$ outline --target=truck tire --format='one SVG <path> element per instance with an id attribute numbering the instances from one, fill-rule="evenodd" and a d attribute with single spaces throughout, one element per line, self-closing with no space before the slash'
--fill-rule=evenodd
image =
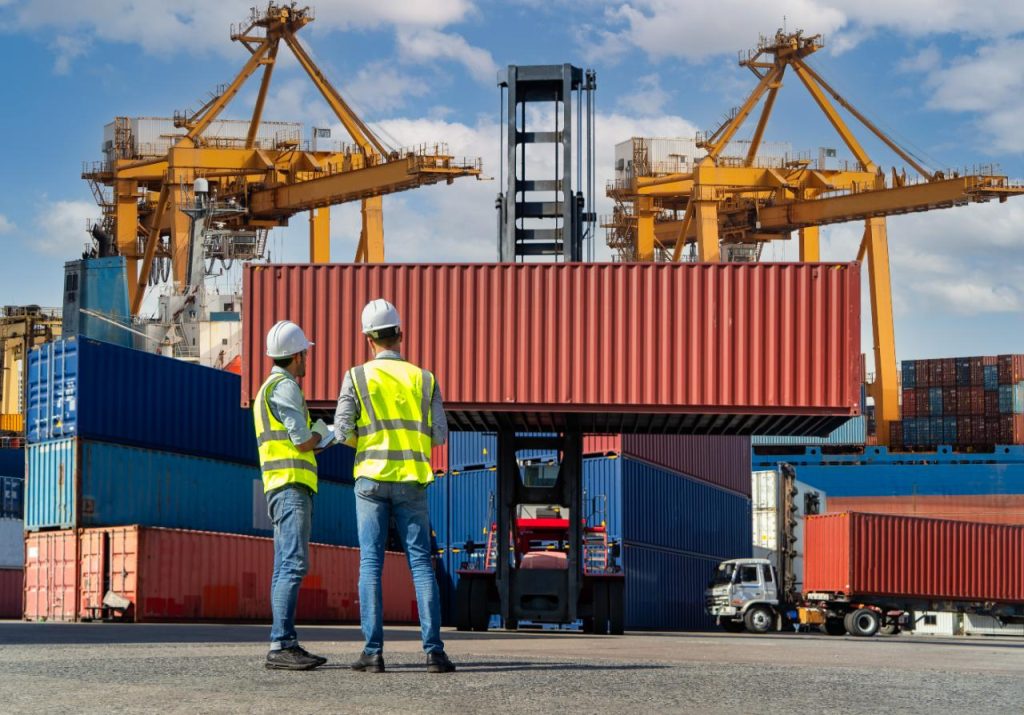
<path id="1" fill-rule="evenodd" d="M 456 623 L 456 627 L 458 631 L 472 631 L 472 625 L 471 615 L 472 611 L 472 588 L 473 578 L 462 577 L 459 581 L 456 587 L 456 597 L 455 601 L 456 609 L 455 619 Z"/>
<path id="2" fill-rule="evenodd" d="M 866 608 L 860 608 L 845 616 L 844 623 L 847 631 L 852 635 L 858 637 L 871 637 L 876 635 L 879 631 L 881 623 L 881 617 L 876 611 Z"/>
<path id="3" fill-rule="evenodd" d="M 608 584 L 608 603 L 609 635 L 624 635 L 624 583 L 621 581 L 613 581 Z"/>
<path id="4" fill-rule="evenodd" d="M 757 634 L 763 634 L 769 632 L 773 628 L 775 619 L 774 614 L 771 609 L 766 606 L 752 606 L 746 613 L 744 617 L 744 622 L 747 630 L 752 633 Z"/>
<path id="5" fill-rule="evenodd" d="M 489 629 L 490 615 L 488 605 L 488 600 L 489 582 L 485 579 L 472 579 L 471 601 L 470 614 L 472 630 L 479 632 L 485 632 Z"/>
<path id="6" fill-rule="evenodd" d="M 745 625 L 743 621 L 739 621 L 724 619 L 720 619 L 719 624 L 723 630 L 729 633 L 742 633 L 745 629 Z"/>
<path id="7" fill-rule="evenodd" d="M 592 591 L 593 623 L 592 632 L 597 635 L 604 635 L 608 633 L 609 601 L 609 592 L 607 583 L 599 581 L 593 582 Z"/>
<path id="8" fill-rule="evenodd" d="M 889 636 L 898 635 L 901 631 L 899 624 L 893 621 L 892 620 L 879 628 L 879 634 Z"/>
<path id="9" fill-rule="evenodd" d="M 819 626 L 822 633 L 831 636 L 841 636 L 846 634 L 846 629 L 842 618 L 833 618 L 827 618 L 825 623 Z"/>

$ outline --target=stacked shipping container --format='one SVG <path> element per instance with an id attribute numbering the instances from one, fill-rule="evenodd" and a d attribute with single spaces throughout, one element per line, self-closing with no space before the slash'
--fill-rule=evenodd
<path id="1" fill-rule="evenodd" d="M 651 436 L 643 435 L 595 435 L 585 438 L 584 481 L 584 516 L 590 524 L 604 524 L 610 539 L 620 545 L 621 562 L 626 578 L 626 627 L 635 629 L 704 628 L 714 624 L 704 615 L 703 588 L 719 560 L 750 554 L 750 439 L 743 437 Z M 493 514 L 493 496 L 496 480 L 496 440 L 493 434 L 452 432 L 449 442 L 449 472 L 428 489 L 442 584 L 450 617 L 457 569 L 465 562 L 482 558 Z M 554 459 L 554 453 L 532 452 L 517 455 L 528 460 Z M 465 550 L 470 540 L 479 547 L 472 557 Z"/>
<path id="2" fill-rule="evenodd" d="M 240 376 L 87 339 L 69 339 L 41 346 L 30 353 L 27 422 L 28 439 L 25 511 L 30 548 L 25 617 L 59 619 L 91 615 L 63 605 L 70 597 L 81 603 L 80 591 L 99 558 L 104 565 L 106 583 L 113 583 L 114 541 L 106 540 L 103 554 L 97 555 L 89 533 L 131 530 L 138 534 L 180 534 L 178 544 L 204 544 L 225 554 L 259 542 L 262 556 L 269 541 L 245 541 L 246 537 L 272 535 L 262 484 L 251 410 L 239 408 Z M 156 608 L 162 586 L 136 584 L 119 595 L 132 599 L 145 590 L 147 603 L 132 601 L 135 618 L 245 617 L 263 612 L 270 579 L 259 570 L 243 572 L 214 566 L 207 572 L 202 601 Z M 312 541 L 349 547 L 357 544 L 352 481 L 353 451 L 338 445 L 317 455 L 320 477 Z M 140 578 L 157 561 L 168 562 L 167 537 L 134 538 Z M 258 601 L 241 601 L 223 594 L 253 593 Z M 180 565 L 182 579 L 193 577 L 192 566 Z M 208 604 L 217 592 L 223 596 L 215 608 Z M 337 618 L 347 618 L 351 611 L 336 611 Z"/>
<path id="3" fill-rule="evenodd" d="M 907 361 L 902 362 L 902 420 L 891 423 L 890 442 L 896 448 L 927 449 L 942 445 L 951 445 L 961 449 L 989 448 L 998 444 L 1024 444 L 1024 354 Z"/>
<path id="4" fill-rule="evenodd" d="M 21 615 L 23 574 L 23 539 L 24 449 L 0 449 L 0 618 L 16 618 Z"/>

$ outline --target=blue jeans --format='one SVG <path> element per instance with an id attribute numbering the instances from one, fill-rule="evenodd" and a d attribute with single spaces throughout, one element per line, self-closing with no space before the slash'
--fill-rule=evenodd
<path id="1" fill-rule="evenodd" d="M 309 568 L 309 545 L 313 507 L 312 491 L 303 485 L 291 484 L 267 493 L 268 513 L 274 528 L 274 564 L 271 585 L 271 600 L 273 620 L 270 638 L 272 651 L 299 645 L 295 627 L 295 615 L 300 585 Z"/>
<path id="2" fill-rule="evenodd" d="M 430 530 L 426 489 L 417 483 L 380 482 L 367 478 L 358 478 L 355 485 L 357 522 L 360 547 L 360 566 L 359 589 L 361 624 L 365 640 L 364 654 L 381 654 L 383 647 L 383 610 L 381 580 L 390 516 L 395 516 L 399 537 L 404 545 L 415 588 L 420 619 L 423 648 L 427 654 L 444 652 L 444 645 L 440 637 L 440 608 L 439 591 L 431 561 Z"/>

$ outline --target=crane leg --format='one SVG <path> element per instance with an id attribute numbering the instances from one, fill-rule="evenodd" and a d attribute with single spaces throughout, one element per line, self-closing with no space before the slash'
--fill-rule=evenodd
<path id="1" fill-rule="evenodd" d="M 643 262 L 649 262 L 654 260 L 654 242 L 655 238 L 654 221 L 655 214 L 653 197 L 639 196 L 636 200 L 635 211 L 637 219 L 636 261 Z"/>
<path id="2" fill-rule="evenodd" d="M 362 261 L 370 263 L 379 263 L 384 262 L 384 245 L 382 207 L 382 196 L 377 196 L 362 200 L 362 229 L 360 239 L 360 244 L 357 254 L 357 262 Z"/>
<path id="3" fill-rule="evenodd" d="M 870 386 L 870 393 L 874 400 L 875 409 L 876 431 L 879 444 L 889 445 L 889 423 L 899 419 L 898 376 L 896 362 L 890 269 L 886 222 L 885 218 L 866 219 L 863 240 L 868 265 L 874 344 L 875 380 Z"/>
<path id="4" fill-rule="evenodd" d="M 186 286 L 189 267 L 189 255 L 191 236 L 189 217 L 180 209 L 185 205 L 182 184 L 191 186 L 194 177 L 189 176 L 182 180 L 177 180 L 170 188 L 170 204 L 166 215 L 169 221 L 170 229 L 170 243 L 172 255 L 173 279 L 178 289 L 182 289 Z"/>
<path id="5" fill-rule="evenodd" d="M 325 264 L 330 262 L 330 207 L 322 207 L 309 211 L 310 238 L 309 247 L 309 258 L 311 263 Z"/>
<path id="6" fill-rule="evenodd" d="M 819 226 L 809 226 L 799 229 L 799 240 L 800 262 L 820 262 Z"/>
<path id="7" fill-rule="evenodd" d="M 137 282 L 139 262 L 138 257 L 138 219 L 137 182 L 131 181 L 116 181 L 115 186 L 115 209 L 116 233 L 115 238 L 118 251 L 126 260 L 126 274 L 128 278 L 128 295 L 129 305 L 133 304 L 137 287 Z"/>
<path id="8" fill-rule="evenodd" d="M 716 262 L 720 261 L 718 206 L 717 197 L 710 200 L 697 200 L 695 212 L 697 232 L 698 260 L 702 262 Z"/>

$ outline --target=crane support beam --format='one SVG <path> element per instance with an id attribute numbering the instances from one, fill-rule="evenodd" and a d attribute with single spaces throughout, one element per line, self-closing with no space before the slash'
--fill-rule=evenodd
<path id="1" fill-rule="evenodd" d="M 808 226 L 799 229 L 799 260 L 802 262 L 820 262 L 820 255 L 819 228 L 816 226 Z"/>
<path id="2" fill-rule="evenodd" d="M 868 263 L 870 299 L 874 344 L 875 382 L 870 386 L 875 405 L 876 431 L 880 444 L 889 444 L 889 423 L 899 419 L 900 415 L 893 315 L 889 255 L 886 222 L 884 218 L 871 218 L 866 221 L 863 237 Z"/>
<path id="3" fill-rule="evenodd" d="M 833 105 L 829 102 L 822 89 L 801 61 L 794 59 L 792 62 L 794 70 L 840 137 L 860 164 L 868 171 L 873 171 L 876 166 L 847 126 Z"/>
<path id="4" fill-rule="evenodd" d="M 194 117 L 188 122 L 190 127 L 186 137 L 191 140 L 198 138 L 233 99 L 248 79 L 261 65 L 272 44 L 276 44 L 278 40 L 266 38 L 251 56 L 239 73 L 222 94 L 214 100 L 198 118 Z"/>
<path id="5" fill-rule="evenodd" d="M 246 139 L 246 148 L 254 147 L 262 116 L 263 111 L 279 48 L 279 42 L 274 42 L 264 63 L 265 67 L 258 94 L 254 107 Z"/>
<path id="6" fill-rule="evenodd" d="M 788 202 L 760 209 L 759 218 L 763 230 L 789 231 L 808 226 L 828 224 L 938 209 L 997 199 L 1007 196 L 1024 194 L 1024 189 L 1009 186 L 1004 176 L 971 175 L 900 187 L 861 192 L 806 201 Z"/>
<path id="7" fill-rule="evenodd" d="M 160 227 L 167 209 L 169 200 L 169 186 L 165 185 L 161 191 L 156 208 L 153 214 L 150 224 L 146 227 L 147 237 L 143 255 L 141 268 L 138 273 L 138 278 L 131 296 L 131 314 L 137 315 L 141 307 L 160 236 Z"/>
<path id="8" fill-rule="evenodd" d="M 760 116 L 753 136 L 752 136 L 745 162 L 747 166 L 752 166 L 756 157 L 759 148 L 779 90 L 780 89 L 785 66 L 783 66 L 778 73 L 778 79 L 769 89 L 765 104 Z"/>
<path id="9" fill-rule="evenodd" d="M 692 173 L 667 175 L 658 177 L 637 177 L 635 195 L 653 196 L 662 199 L 674 198 L 690 194 L 695 183 L 705 186 L 743 191 L 772 190 L 782 188 L 793 191 L 805 189 L 815 189 L 819 191 L 860 190 L 876 187 L 878 179 L 876 173 L 856 171 L 809 171 L 805 169 L 707 166 L 700 165 Z"/>
<path id="10" fill-rule="evenodd" d="M 444 181 L 449 182 L 459 177 L 479 174 L 478 167 L 454 163 L 450 157 L 435 155 L 410 155 L 405 158 L 357 170 L 343 172 L 301 182 L 255 191 L 251 194 L 249 208 L 252 215 L 259 218 L 286 216 L 300 211 L 397 192 Z"/>
<path id="11" fill-rule="evenodd" d="M 709 157 L 717 158 L 725 148 L 753 110 L 757 105 L 761 98 L 768 89 L 778 85 L 778 81 L 781 77 L 782 71 L 781 67 L 775 67 L 764 76 L 737 112 L 725 126 L 714 134 L 706 145 Z"/>
<path id="12" fill-rule="evenodd" d="M 310 263 L 319 264 L 325 264 L 330 262 L 330 207 L 326 206 L 309 211 L 309 217 L 310 235 L 309 256 Z"/>

